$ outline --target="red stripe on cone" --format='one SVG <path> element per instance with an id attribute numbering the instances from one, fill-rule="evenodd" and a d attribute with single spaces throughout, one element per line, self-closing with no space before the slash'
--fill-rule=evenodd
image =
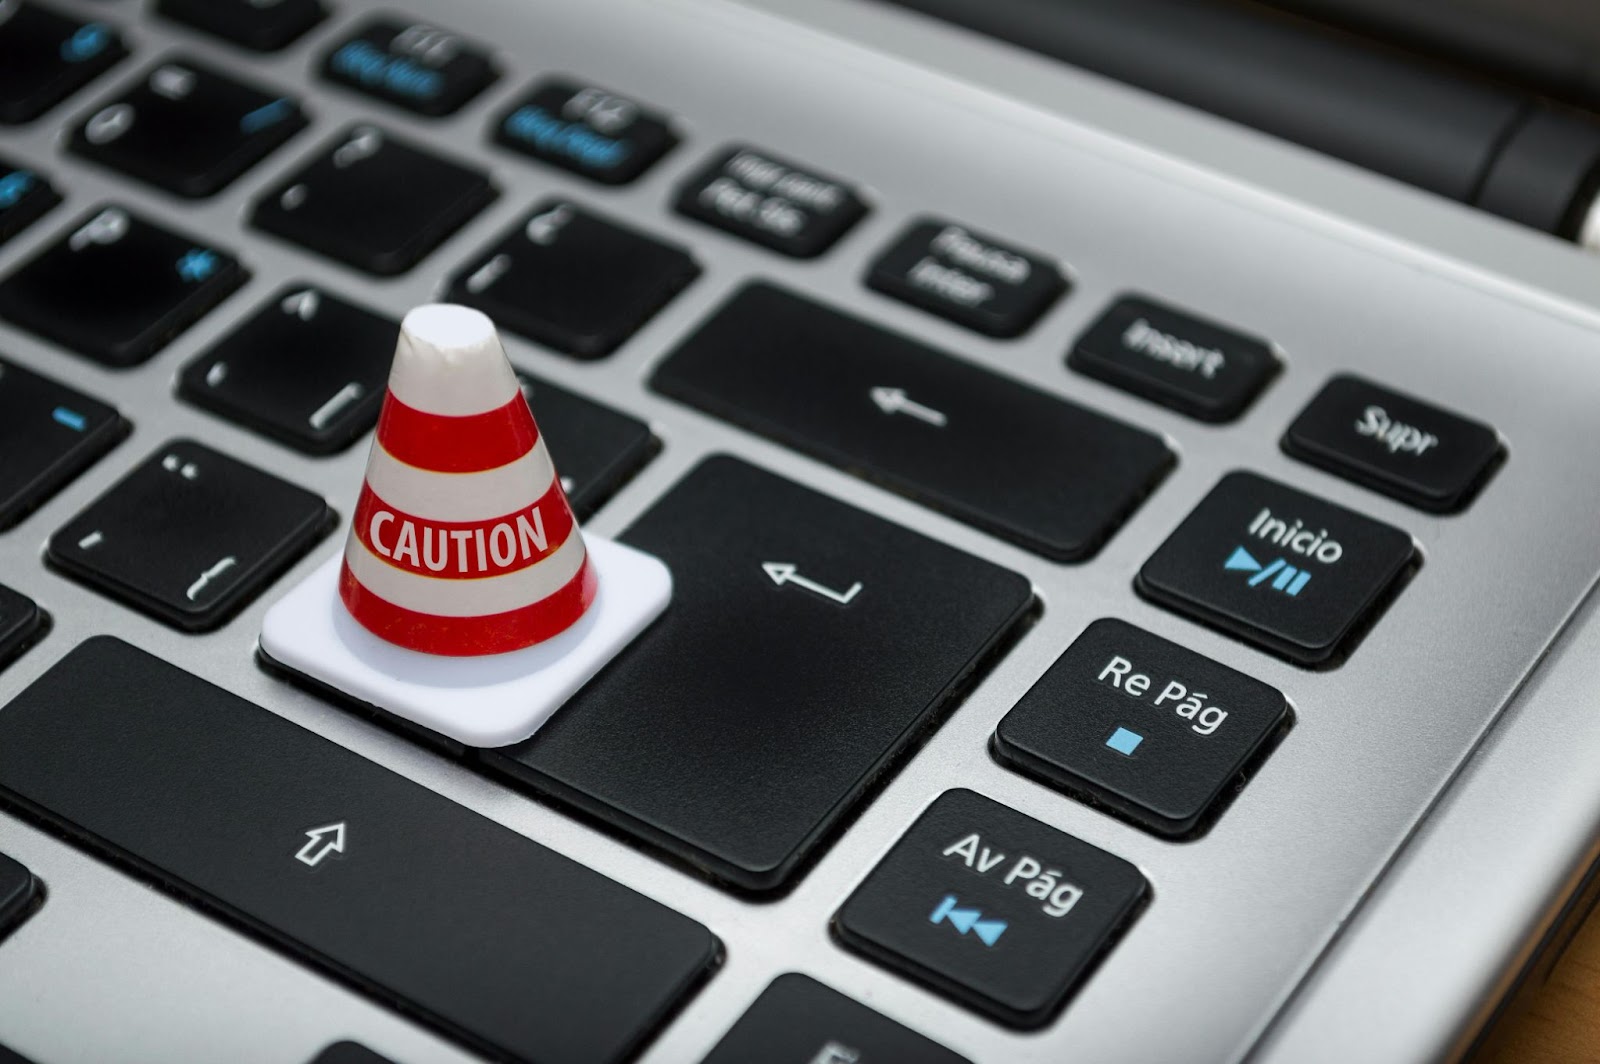
<path id="1" fill-rule="evenodd" d="M 579 571 L 563 588 L 528 606 L 494 615 L 468 618 L 435 616 L 406 609 L 379 597 L 358 582 L 347 565 L 341 569 L 339 591 L 346 608 L 363 627 L 391 643 L 422 653 L 450 656 L 468 656 L 501 653 L 528 647 L 558 635 L 578 621 L 593 601 L 598 591 L 597 575 L 587 557 Z"/>
<path id="2" fill-rule="evenodd" d="M 371 553 L 403 571 L 438 579 L 474 579 L 516 572 L 538 564 L 566 542 L 575 527 L 575 520 L 557 477 L 540 499 L 518 511 L 483 521 L 453 522 L 430 520 L 409 515 L 385 502 L 368 486 L 363 487 L 352 523 L 352 532 Z M 544 533 L 545 547 L 541 550 L 525 533 L 525 526 Z M 392 519 L 380 520 L 376 538 L 373 533 L 373 518 L 385 513 Z M 509 553 L 512 560 L 503 564 L 498 561 L 498 554 Z M 410 550 L 406 550 L 406 523 L 410 523 Z M 464 540 L 450 536 L 455 532 L 469 533 Z M 435 560 L 442 562 L 437 570 L 429 563 Z M 526 557 L 521 549 L 526 544 L 529 548 Z"/>
<path id="3" fill-rule="evenodd" d="M 391 391 L 386 394 L 377 429 L 377 440 L 390 455 L 410 466 L 442 473 L 466 473 L 498 468 L 527 454 L 538 440 L 538 430 L 525 399 L 519 393 L 502 406 L 486 412 L 463 416 L 440 415 L 421 411 L 402 402 Z"/>

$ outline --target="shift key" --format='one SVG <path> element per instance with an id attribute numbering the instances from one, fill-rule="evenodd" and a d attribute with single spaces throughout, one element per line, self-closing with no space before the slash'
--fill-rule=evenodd
<path id="1" fill-rule="evenodd" d="M 1175 460 L 1163 439 L 774 286 L 758 283 L 741 289 L 659 366 L 652 381 L 656 389 L 911 497 L 922 503 L 1054 560 L 1079 562 L 1093 554 L 1151 490 Z"/>
<path id="2" fill-rule="evenodd" d="M 719 943 L 703 926 L 282 718 L 108 636 L 88 639 L 0 712 L 0 800 L 119 865 L 491 1057 L 548 1064 L 585 1064 L 629 1058 L 717 962 Z"/>

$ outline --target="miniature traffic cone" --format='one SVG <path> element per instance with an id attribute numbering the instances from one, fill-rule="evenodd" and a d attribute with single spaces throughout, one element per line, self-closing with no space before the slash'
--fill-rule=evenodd
<path id="1" fill-rule="evenodd" d="M 543 642 L 573 627 L 595 600 L 599 585 L 579 528 L 549 454 L 490 319 L 478 311 L 455 305 L 426 305 L 410 311 L 403 320 L 385 399 L 339 575 L 339 595 L 350 615 L 368 631 L 399 647 L 434 655 L 463 656 L 502 654 Z"/>

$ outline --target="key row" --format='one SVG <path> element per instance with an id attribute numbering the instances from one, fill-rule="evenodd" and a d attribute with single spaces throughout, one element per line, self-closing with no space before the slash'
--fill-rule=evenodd
<path id="1" fill-rule="evenodd" d="M 1172 459 L 1155 438 L 1019 386 L 911 341 L 761 285 L 751 285 L 655 371 L 658 389 L 809 451 L 829 448 L 846 467 L 866 460 L 870 475 L 1060 561 L 1087 557 L 1155 483 Z M 527 338 L 582 359 L 610 354 L 700 274 L 689 252 L 559 199 L 542 202 L 448 279 L 447 297 L 477 307 Z M 107 205 L 0 283 L 0 315 L 81 353 L 118 367 L 141 362 L 242 284 L 247 274 L 231 255 Z M 381 275 L 406 270 L 497 195 L 485 176 L 391 137 L 374 126 L 357 126 L 259 202 L 253 218 L 260 228 Z M 1297 420 L 1284 439 L 1288 453 L 1422 508 L 1446 513 L 1464 507 L 1505 451 L 1492 427 L 1355 378 L 1340 378 Z M 1236 416 L 1278 370 L 1268 344 L 1145 298 L 1121 298 L 1073 344 L 1069 365 L 1211 422 Z M 1028 454 L 1060 454 L 1068 469 L 1058 486 L 1020 498 L 996 478 L 943 476 L 969 482 L 956 488 L 871 461 L 879 445 L 913 462 L 906 440 L 879 424 L 839 434 L 862 414 L 853 392 L 867 395 L 887 418 L 922 422 L 948 453 L 962 452 L 968 465 L 1029 467 Z M 0 188 L 0 228 L 18 213 L 37 215 L 57 201 L 48 183 L 28 171 L 8 170 Z M 911 241 L 972 255 L 968 231 L 937 221 L 917 221 L 906 232 Z M 810 373 L 810 329 L 855 352 L 830 374 Z M 1033 396 L 1055 426 L 1026 440 L 1001 403 L 1018 403 Z M 796 402 L 785 373 L 838 392 L 816 407 Z M 737 349 L 751 342 L 789 353 L 751 369 Z M 937 397 L 987 409 L 954 421 Z M 885 258 L 907 261 L 903 239 Z M 739 170 L 740 151 L 716 165 Z M 786 414 L 830 424 L 788 424 Z M 860 374 L 884 376 L 858 388 Z M 841 443 L 863 431 L 873 439 Z"/>
<path id="2" fill-rule="evenodd" d="M 708 928 L 259 707 L 111 637 L 86 640 L 9 704 L 0 719 L 0 802 L 187 901 L 484 1054 L 547 1064 L 629 1060 L 720 966 L 722 945 Z M 970 792 L 953 790 L 937 799 L 841 908 L 834 925 L 839 940 L 1016 1027 L 1037 1027 L 1048 1021 L 1147 899 L 1148 886 L 1133 865 Z M 786 1054 L 957 1064 L 965 1059 L 808 977 L 790 973 L 773 981 L 704 1059 L 713 1064 Z M 38 883 L 22 865 L 0 855 L 0 930 L 14 926 L 39 904 Z M 319 1064 L 382 1061 L 354 1043 L 338 1043 L 317 1056 Z M 128 707 L 160 704 L 161 712 L 128 712 Z M 991 960 L 1002 941 L 1006 964 Z"/>
<path id="3" fill-rule="evenodd" d="M 675 574 L 674 610 L 532 738 L 509 748 L 456 754 L 734 886 L 765 893 L 789 886 L 885 773 L 939 721 L 951 698 L 1004 645 L 1033 604 L 1027 579 L 731 458 L 704 461 L 622 534 L 622 540 L 662 558 Z M 1012 1026 L 1045 1024 L 1144 903 L 1149 888 L 1130 864 L 977 796 L 958 791 L 936 802 L 841 909 L 834 928 L 843 943 Z M 1001 723 L 993 742 L 1000 760 L 1168 837 L 1189 837 L 1215 816 L 1289 724 L 1283 695 L 1234 671 L 1118 621 L 1102 621 L 1088 629 Z M 51 562 L 183 628 L 211 624 L 327 527 L 322 501 L 199 446 L 178 441 L 165 447 L 50 540 Z M 1409 537 L 1259 477 L 1235 474 L 1221 483 L 1140 574 L 1211 594 L 1218 571 L 1232 600 L 1209 603 L 1226 622 L 1280 623 L 1283 603 L 1371 603 L 1412 552 Z M 315 818 L 305 809 L 309 853 L 342 850 L 350 819 Z M 1296 554 L 1303 571 L 1254 562 L 1262 580 L 1239 557 L 1268 543 Z M 651 691 L 653 758 L 635 759 L 639 691 Z M 462 1007 L 430 982 L 408 991 L 423 1011 Z M 405 972 L 369 971 L 370 959 L 335 958 L 388 992 Z M 71 677 L 137 672 L 143 665 L 83 669 L 72 657 L 57 670 Z M 1352 620 L 1310 611 L 1338 639 Z M 327 954 L 287 926 L 288 948 Z M 715 667 L 703 660 L 707 632 L 719 632 Z M 0 724 L 28 728 L 29 712 L 7 711 Z M 101 828 L 73 821 L 61 830 L 98 837 Z M 224 530 L 217 515 L 239 516 L 250 527 Z M 23 762 L 30 738 L 7 736 L 8 742 Z M 206 891 L 174 870 L 180 890 Z M 0 788 L 13 786 L 0 753 Z M 226 912 L 235 899 L 205 897 Z M 31 808 L 53 806 L 24 791 Z M 178 719 L 170 741 L 190 730 Z M 992 960 L 1004 940 L 1007 964 Z M 1332 582 L 1331 600 L 1313 597 Z"/>
<path id="4" fill-rule="evenodd" d="M 385 276 L 409 269 L 497 195 L 486 174 L 401 142 L 370 126 L 357 126 L 256 204 L 257 226 L 358 268 Z M 308 124 L 296 101 L 181 58 L 162 61 L 126 93 L 104 104 L 74 130 L 69 143 L 77 153 L 180 195 L 205 196 L 215 193 Z M 552 202 L 525 223 L 526 244 L 513 235 L 453 284 L 458 299 L 479 295 L 512 273 L 503 298 L 484 308 L 536 341 L 580 357 L 604 356 L 699 272 L 686 253 L 633 233 L 635 242 L 606 240 L 618 227 L 588 227 L 588 239 L 571 239 L 592 255 L 542 264 L 537 285 L 513 275 L 533 244 L 552 244 L 571 206 Z M 1067 363 L 1075 369 L 1201 420 L 1224 421 L 1237 417 L 1280 368 L 1277 355 L 1263 340 L 1142 297 L 1125 297 L 1112 306 L 1074 344 Z M 1019 336 L 1067 287 L 1060 269 L 1045 258 L 946 220 L 920 217 L 868 269 L 870 287 L 992 336 Z M 762 150 L 736 145 L 715 156 L 681 185 L 675 204 L 680 212 L 784 254 L 807 258 L 823 252 L 868 211 L 865 199 L 845 181 Z M 669 117 L 600 87 L 563 78 L 541 80 L 494 119 L 492 138 L 498 144 L 605 183 L 632 181 L 678 142 Z M 328 52 L 323 68 L 328 77 L 427 114 L 449 114 L 498 76 L 487 51 L 442 28 L 374 15 Z M 1378 407 L 1363 407 L 1364 435 L 1388 442 L 1412 429 L 1414 442 L 1390 445 L 1389 461 L 1371 451 L 1352 456 L 1298 424 L 1285 445 L 1294 454 L 1427 509 L 1444 511 L 1460 507 L 1504 449 L 1487 426 L 1445 414 L 1453 437 L 1470 437 L 1465 445 L 1422 461 L 1431 433 Z M 0 79 L 0 115 L 32 98 L 59 99 L 127 52 L 100 23 L 81 23 L 30 3 L 13 3 L 0 25 L 0 59 L 15 54 L 8 84 Z M 161 13 L 252 47 L 279 47 L 326 16 L 318 0 L 268 5 L 163 0 Z M 0 241 L 32 220 L 59 199 L 40 177 L 11 166 L 0 184 Z M 602 288 L 643 286 L 634 300 L 595 300 L 584 323 L 552 322 L 549 312 L 515 310 L 562 278 L 570 288 L 549 301 L 567 305 Z M 617 263 L 631 261 L 643 249 L 658 259 L 616 279 Z M 1412 463 L 1397 461 L 1401 448 L 1420 446 Z M 263 44 L 268 28 L 282 40 Z"/>
<path id="5" fill-rule="evenodd" d="M 655 368 L 655 389 L 851 470 L 1053 559 L 1072 562 L 1091 556 L 1161 479 L 1175 458 L 1159 438 L 771 285 L 757 282 L 739 291 Z M 246 270 L 230 255 L 112 206 L 95 212 L 0 283 L 0 316 L 114 366 L 140 362 L 244 283 Z M 539 205 L 449 280 L 449 298 L 478 306 L 514 330 L 582 354 L 612 349 L 698 274 L 688 254 L 559 199 Z M 285 290 L 184 370 L 180 391 L 195 402 L 313 453 L 327 453 L 354 440 L 372 424 L 392 322 L 313 287 Z M 1286 450 L 1433 510 L 1459 507 L 1497 461 L 1502 448 L 1493 430 L 1364 382 L 1341 377 L 1301 416 L 1284 440 Z M 295 182 L 276 198 L 299 206 Z M 762 360 L 743 357 L 752 346 L 768 353 Z M 611 284 L 585 283 L 603 269 Z M 284 210 L 281 225 L 304 225 Z"/>
<path id="6" fill-rule="evenodd" d="M 718 967 L 721 947 L 708 929 L 278 717 L 113 638 L 97 637 L 79 646 L 10 704 L 0 719 L 0 800 L 212 913 L 484 1052 L 540 1061 L 617 1060 L 632 1054 Z M 973 792 L 954 789 L 934 800 L 840 906 L 831 925 L 839 943 L 1011 1027 L 1045 1026 L 1150 902 L 1150 885 L 1133 864 Z M 919 1050 L 918 1060 L 957 1059 L 811 981 L 789 975 L 771 986 L 707 1059 L 726 1060 L 802 1006 L 833 1015 L 840 1027 L 830 1032 Z M 451 898 L 453 919 L 437 920 L 439 898 Z M 451 861 L 416 861 L 415 854 L 449 851 Z M 161 713 L 129 713 L 126 706 L 158 703 Z M 1101 649 L 1129 650 L 1117 630 Z M 404 941 L 401 953 L 372 944 Z"/>

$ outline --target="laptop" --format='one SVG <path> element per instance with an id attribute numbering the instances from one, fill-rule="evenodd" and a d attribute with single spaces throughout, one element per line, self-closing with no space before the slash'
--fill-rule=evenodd
<path id="1" fill-rule="evenodd" d="M 1590 907 L 1597 832 L 1600 480 L 1595 473 L 1600 260 L 1593 255 L 1595 16 L 1559 5 L 1303 2 L 1266 5 L 836 0 L 461 0 L 380 7 L 350 0 L 0 0 L 0 1061 L 892 1063 L 1423 1061 L 1467 1058 L 1520 986 L 1537 982 Z M 469 305 L 493 320 L 583 535 L 659 559 L 672 578 L 666 607 L 530 732 L 467 734 L 452 717 L 481 709 L 495 669 L 446 680 L 428 724 L 313 673 L 278 647 L 336 648 L 349 617 L 283 610 L 385 530 L 359 502 L 403 315 L 435 302 Z M 422 446 L 411 464 L 450 472 L 450 453 Z"/>

